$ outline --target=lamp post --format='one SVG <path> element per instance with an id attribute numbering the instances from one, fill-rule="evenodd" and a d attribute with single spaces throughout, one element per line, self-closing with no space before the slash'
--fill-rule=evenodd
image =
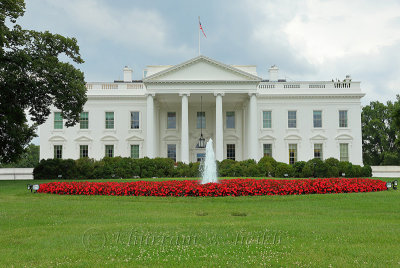
<path id="1" fill-rule="evenodd" d="M 201 133 L 200 137 L 196 146 L 196 148 L 203 148 L 207 147 L 205 145 L 205 140 L 202 133 L 202 123 L 203 119 L 202 108 L 202 95 L 201 98 L 201 111 L 200 115 L 201 123 Z"/>

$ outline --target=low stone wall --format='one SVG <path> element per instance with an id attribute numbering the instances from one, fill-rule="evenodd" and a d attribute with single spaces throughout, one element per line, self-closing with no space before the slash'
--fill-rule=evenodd
<path id="1" fill-rule="evenodd" d="M 0 168 L 0 180 L 33 180 L 33 168 Z"/>
<path id="2" fill-rule="evenodd" d="M 375 177 L 395 177 L 400 178 L 400 166 L 371 166 L 372 170 L 372 176 Z"/>

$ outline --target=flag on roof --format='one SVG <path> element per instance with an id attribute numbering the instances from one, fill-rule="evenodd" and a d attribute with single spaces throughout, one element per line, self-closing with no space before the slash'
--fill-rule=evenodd
<path id="1" fill-rule="evenodd" d="M 199 27 L 206 38 L 207 38 L 207 37 L 203 29 L 200 21 L 200 16 L 199 18 Z"/>

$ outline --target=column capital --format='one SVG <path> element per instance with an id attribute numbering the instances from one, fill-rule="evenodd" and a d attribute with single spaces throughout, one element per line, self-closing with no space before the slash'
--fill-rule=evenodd
<path id="1" fill-rule="evenodd" d="M 155 97 L 156 93 L 150 92 L 146 92 L 145 95 L 146 97 L 150 96 Z"/>
<path id="2" fill-rule="evenodd" d="M 179 96 L 183 97 L 181 96 L 188 96 L 186 97 L 190 96 L 190 93 L 188 92 L 181 92 L 180 94 L 179 92 Z"/>
<path id="3" fill-rule="evenodd" d="M 222 98 L 225 94 L 224 92 L 215 92 L 214 95 L 216 98 L 219 94 Z"/>
<path id="4" fill-rule="evenodd" d="M 260 94 L 256 92 L 249 92 L 248 95 L 249 97 L 253 96 L 257 96 L 256 97 Z"/>

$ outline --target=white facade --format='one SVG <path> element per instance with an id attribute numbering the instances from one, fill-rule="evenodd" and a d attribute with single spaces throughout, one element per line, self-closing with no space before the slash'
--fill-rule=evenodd
<path id="1" fill-rule="evenodd" d="M 361 119 L 361 106 L 360 99 L 365 95 L 361 91 L 360 82 L 353 82 L 347 77 L 343 82 L 323 81 L 301 82 L 288 82 L 278 79 L 278 68 L 274 66 L 270 68 L 270 79 L 262 80 L 257 74 L 255 66 L 229 66 L 204 56 L 199 56 L 176 66 L 150 66 L 144 71 L 145 77 L 140 81 L 132 81 L 132 70 L 124 67 L 124 80 L 107 83 L 87 83 L 88 100 L 83 109 L 88 113 L 88 129 L 81 129 L 82 123 L 70 128 L 57 124 L 57 117 L 55 109 L 40 129 L 41 146 L 40 159 L 58 157 L 76 159 L 87 153 L 90 158 L 100 159 L 104 157 L 107 149 L 114 156 L 133 157 L 174 157 L 173 148 L 176 147 L 175 161 L 195 162 L 205 150 L 196 147 L 202 129 L 197 128 L 200 116 L 202 96 L 202 110 L 205 114 L 205 127 L 202 131 L 206 140 L 212 137 L 217 161 L 230 157 L 236 160 L 252 159 L 259 160 L 264 154 L 264 147 L 272 148 L 272 157 L 281 162 L 298 161 L 307 161 L 317 155 L 323 159 L 331 157 L 347 159 L 354 164 L 362 164 Z M 134 129 L 131 125 L 131 111 L 140 117 L 135 119 Z M 168 113 L 170 117 L 170 125 L 168 129 Z M 293 149 L 290 160 L 289 149 Z M 114 116 L 112 120 L 105 120 L 111 118 L 112 111 Z M 174 128 L 174 114 L 176 123 Z"/>

